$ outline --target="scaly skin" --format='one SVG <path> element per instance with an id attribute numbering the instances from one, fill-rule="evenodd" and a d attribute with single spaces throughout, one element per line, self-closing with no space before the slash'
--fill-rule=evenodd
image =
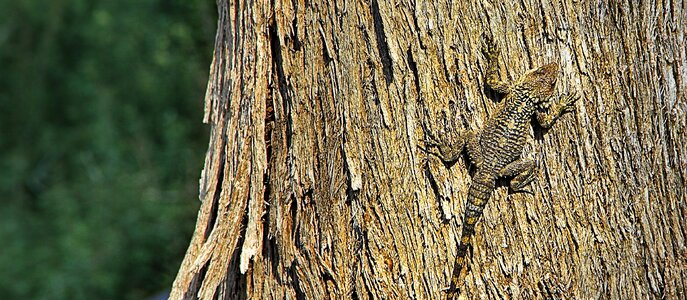
<path id="1" fill-rule="evenodd" d="M 489 62 L 486 74 L 486 81 L 490 88 L 506 96 L 498 110 L 480 130 L 471 130 L 461 136 L 456 144 L 450 145 L 443 144 L 428 134 L 434 141 L 427 143 L 427 149 L 447 162 L 455 161 L 465 147 L 471 161 L 477 168 L 469 189 L 461 237 L 447 299 L 451 299 L 459 294 L 459 288 L 468 272 L 462 272 L 466 262 L 467 251 L 475 230 L 475 225 L 482 214 L 483 210 L 495 187 L 496 178 L 514 176 L 510 183 L 511 188 L 514 192 L 527 191 L 523 188 L 535 178 L 536 165 L 533 160 L 521 157 L 529 129 L 531 119 L 534 114 L 542 127 L 549 128 L 565 112 L 571 110 L 575 101 L 579 98 L 575 92 L 558 97 L 553 96 L 559 66 L 553 62 L 528 71 L 516 81 L 512 83 L 499 80 L 498 63 L 499 49 L 490 36 L 485 34 L 482 38 L 484 50 Z"/>

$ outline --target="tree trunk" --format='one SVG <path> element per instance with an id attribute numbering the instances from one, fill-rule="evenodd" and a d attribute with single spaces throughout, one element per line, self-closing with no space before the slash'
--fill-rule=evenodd
<path id="1" fill-rule="evenodd" d="M 195 233 L 173 287 L 172 299 L 440 299 L 449 283 L 456 252 L 471 172 L 465 157 L 450 166 L 418 149 L 425 141 L 424 127 L 452 138 L 469 128 L 479 128 L 498 106 L 498 97 L 485 88 L 485 56 L 481 53 L 480 34 L 490 32 L 501 47 L 501 77 L 516 78 L 528 69 L 553 61 L 561 64 L 557 92 L 577 90 L 582 97 L 575 105 L 576 113 L 564 115 L 548 132 L 536 126 L 526 150 L 539 162 L 540 170 L 531 188 L 534 194 L 510 193 L 500 181 L 477 227 L 461 296 L 469 298 L 684 299 L 687 295 L 687 206 L 685 184 L 687 177 L 687 53 L 686 48 L 687 8 L 682 1 L 598 1 L 558 2 L 527 0 L 509 4 L 469 1 L 326 1 L 279 0 L 235 1 L 219 0 L 219 26 L 207 93 L 205 122 L 211 124 L 211 138 L 200 185 L 201 208 Z"/>

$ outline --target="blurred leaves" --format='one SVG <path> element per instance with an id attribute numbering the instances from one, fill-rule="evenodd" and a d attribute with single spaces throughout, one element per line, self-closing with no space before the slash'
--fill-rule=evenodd
<path id="1" fill-rule="evenodd" d="M 31 0 L 20 1 L 0 0 L 0 196 L 0 299 L 141 299 L 169 288 L 190 238 L 198 205 L 197 184 L 207 143 L 207 128 L 201 124 L 203 97 L 212 51 L 216 19 L 214 1 L 178 1 L 130 0 L 108 1 L 64 0 L 47 1 Z"/>

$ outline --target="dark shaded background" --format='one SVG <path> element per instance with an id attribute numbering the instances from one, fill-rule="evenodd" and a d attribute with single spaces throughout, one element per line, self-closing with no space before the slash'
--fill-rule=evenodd
<path id="1" fill-rule="evenodd" d="M 0 198 L 0 299 L 145 299 L 169 289 L 190 239 L 198 206 L 197 185 L 207 143 L 208 128 L 202 124 L 202 107 L 216 25 L 215 1 L 201 0 L 128 0 L 106 1 L 66 0 L 0 0 Z"/>

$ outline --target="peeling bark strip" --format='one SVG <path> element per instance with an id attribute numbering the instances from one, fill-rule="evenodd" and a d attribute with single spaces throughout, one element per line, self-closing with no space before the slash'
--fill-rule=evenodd
<path id="1" fill-rule="evenodd" d="M 207 91 L 205 122 L 210 123 L 211 137 L 200 185 L 201 206 L 194 235 L 175 282 L 170 299 L 439 299 L 449 282 L 460 234 L 462 213 L 471 176 L 464 160 L 451 168 L 417 150 L 423 143 L 422 126 L 454 137 L 468 128 L 479 128 L 498 105 L 484 89 L 485 58 L 480 52 L 479 36 L 489 30 L 500 43 L 502 55 L 500 73 L 515 76 L 532 67 L 552 61 L 560 64 L 559 91 L 577 89 L 584 96 L 575 104 L 576 114 L 562 119 L 548 135 L 535 128 L 528 147 L 541 150 L 536 157 L 543 169 L 532 186 L 535 195 L 511 194 L 499 183 L 477 226 L 470 271 L 461 290 L 467 298 L 683 299 L 687 290 L 687 129 L 687 5 L 682 1 L 602 1 L 556 2 L 527 0 L 511 3 L 460 1 L 244 1 L 220 0 L 217 38 Z"/>

